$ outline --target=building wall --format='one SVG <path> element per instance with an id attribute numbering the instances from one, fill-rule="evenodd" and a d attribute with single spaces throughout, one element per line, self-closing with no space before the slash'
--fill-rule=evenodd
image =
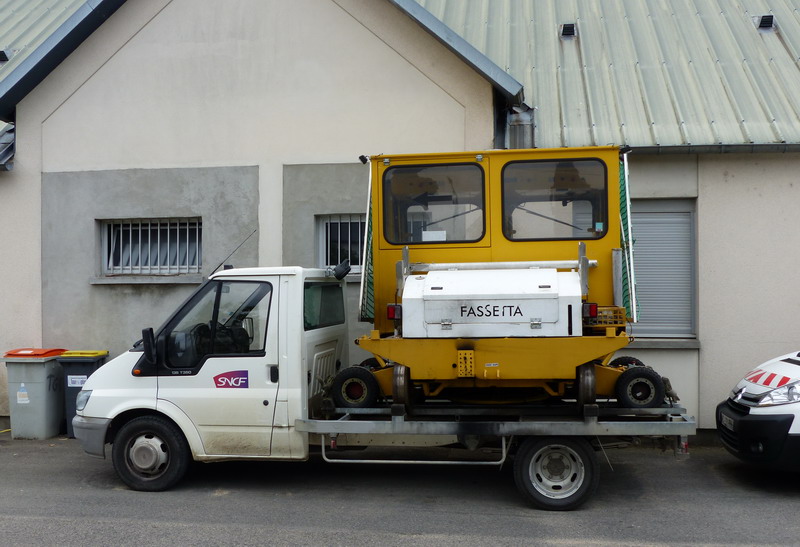
<path id="1" fill-rule="evenodd" d="M 157 327 L 167 319 L 177 303 L 183 300 L 224 261 L 239 267 L 258 266 L 258 234 L 252 234 L 258 226 L 258 169 L 254 167 L 146 169 L 49 173 L 43 175 L 42 202 L 42 240 L 43 342 L 45 346 L 109 350 L 113 356 L 127 350 L 140 336 L 142 327 Z M 200 218 L 202 222 L 202 269 L 200 275 L 154 276 L 104 276 L 102 271 L 103 253 L 100 221 L 108 219 L 158 219 L 168 215 L 174 218 Z"/>
<path id="2" fill-rule="evenodd" d="M 700 428 L 715 428 L 714 409 L 746 372 L 772 357 L 800 349 L 794 319 L 800 311 L 800 292 L 797 287 L 800 256 L 794 251 L 800 244 L 800 233 L 797 229 L 798 191 L 796 173 L 800 167 L 800 155 L 788 154 L 748 154 L 631 156 L 631 194 L 634 199 L 677 199 L 696 200 L 697 238 L 697 334 L 696 340 L 638 339 L 625 353 L 638 357 L 670 378 L 689 413 L 697 416 Z"/>
<path id="3" fill-rule="evenodd" d="M 316 220 L 320 215 L 365 213 L 367 209 L 367 195 L 370 166 L 358 164 L 345 164 L 288 165 L 284 167 L 284 210 L 292 210 L 294 215 L 284 215 L 284 259 L 286 264 L 320 268 L 319 237 Z M 360 275 L 352 274 L 346 277 L 347 312 L 349 335 L 353 340 L 370 332 L 373 324 L 358 321 L 360 286 Z M 349 351 L 350 365 L 359 363 L 373 355 L 352 344 Z"/>
<path id="4" fill-rule="evenodd" d="M 743 375 L 768 359 L 800 349 L 797 320 L 800 310 L 800 253 L 800 234 L 798 216 L 800 209 L 800 184 L 796 175 L 800 170 L 800 154 L 700 156 L 698 171 L 701 181 L 698 201 L 700 329 L 701 334 L 700 371 L 701 425 L 714 428 L 714 405 L 726 397 Z"/>
<path id="5" fill-rule="evenodd" d="M 490 148 L 493 141 L 492 86 L 388 2 L 369 0 L 229 0 L 139 0 L 125 4 L 17 106 L 17 152 L 14 172 L 4 174 L 0 184 L 0 250 L 9 258 L 0 267 L 2 285 L 14 288 L 0 311 L 0 349 L 25 346 L 101 343 L 101 335 L 83 341 L 82 330 L 70 327 L 63 337 L 44 331 L 42 291 L 42 174 L 101 171 L 254 166 L 258 169 L 259 260 L 263 265 L 283 263 L 282 227 L 283 211 L 283 166 L 287 164 L 354 162 L 359 154 L 389 151 L 396 153 Z M 102 345 L 121 348 L 137 336 L 134 331 Z M 86 294 L 115 290 L 109 286 L 87 286 Z M 138 296 L 127 287 L 117 288 L 132 301 Z M 5 392 L 0 395 L 0 414 Z"/>

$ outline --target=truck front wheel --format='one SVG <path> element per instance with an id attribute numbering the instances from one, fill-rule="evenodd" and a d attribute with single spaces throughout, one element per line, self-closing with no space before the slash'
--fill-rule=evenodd
<path id="1" fill-rule="evenodd" d="M 591 445 L 583 438 L 562 437 L 540 438 L 532 437 L 523 442 L 516 455 L 514 463 L 514 475 L 517 488 L 528 501 L 537 508 L 547 510 L 573 510 L 586 501 L 596 489 L 599 479 L 596 469 L 596 458 Z"/>
<path id="2" fill-rule="evenodd" d="M 182 432 L 172 422 L 156 416 L 143 416 L 129 421 L 119 431 L 114 441 L 112 451 L 112 460 L 115 471 L 122 481 L 132 489 L 140 491 L 161 491 L 172 487 L 182 479 L 188 468 L 190 458 L 189 449 Z"/>

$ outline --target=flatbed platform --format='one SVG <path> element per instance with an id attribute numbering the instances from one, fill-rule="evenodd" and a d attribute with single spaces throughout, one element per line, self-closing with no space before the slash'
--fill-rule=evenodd
<path id="1" fill-rule="evenodd" d="M 482 409 L 474 407 L 427 407 L 415 408 L 412 416 L 394 407 L 362 409 L 336 409 L 336 413 L 342 415 L 337 419 L 298 419 L 295 423 L 297 431 L 330 435 L 345 434 L 386 435 L 480 435 L 501 437 L 514 436 L 543 436 L 547 435 L 584 436 L 686 436 L 696 434 L 696 420 L 681 407 L 665 407 L 649 409 L 632 409 L 608 407 L 593 404 L 584 406 L 582 413 L 575 412 L 571 415 L 549 415 L 543 412 L 503 413 L 512 409 Z"/>

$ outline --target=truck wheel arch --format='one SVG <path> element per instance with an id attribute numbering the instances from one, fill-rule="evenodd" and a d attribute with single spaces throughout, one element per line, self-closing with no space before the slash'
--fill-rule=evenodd
<path id="1" fill-rule="evenodd" d="M 119 431 L 126 424 L 137 417 L 150 416 L 161 417 L 173 423 L 183 434 L 192 455 L 196 460 L 198 455 L 204 455 L 204 450 L 203 445 L 200 437 L 194 425 L 182 411 L 170 403 L 164 405 L 164 401 L 159 401 L 159 409 L 138 408 L 125 411 L 114 417 L 108 429 L 106 437 L 106 443 L 113 443 Z"/>

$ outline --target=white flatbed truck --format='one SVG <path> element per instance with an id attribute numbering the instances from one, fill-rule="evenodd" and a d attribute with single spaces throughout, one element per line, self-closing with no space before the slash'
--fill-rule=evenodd
<path id="1" fill-rule="evenodd" d="M 326 461 L 498 465 L 512 459 L 516 484 L 524 497 L 535 507 L 562 511 L 578 507 L 592 494 L 598 483 L 596 452 L 641 437 L 658 437 L 671 443 L 677 454 L 688 454 L 688 436 L 695 433 L 696 423 L 681 407 L 666 402 L 656 408 L 622 408 L 612 399 L 581 403 L 553 400 L 536 404 L 459 404 L 438 400 L 419 403 L 409 394 L 408 375 L 402 366 L 395 367 L 391 394 L 385 392 L 373 408 L 335 408 L 329 395 L 332 378 L 347 360 L 348 341 L 344 309 L 344 284 L 329 270 L 292 267 L 223 270 L 211 276 L 158 330 L 144 329 L 142 341 L 92 374 L 78 396 L 74 431 L 87 453 L 104 458 L 109 443 L 114 467 L 121 480 L 134 490 L 156 491 L 170 488 L 182 479 L 191 460 L 206 462 L 229 460 L 306 460 L 318 449 Z M 381 445 L 401 459 L 370 459 L 346 450 Z M 436 448 L 461 446 L 469 457 L 462 459 L 438 458 Z M 400 457 L 401 447 L 421 447 L 425 457 L 407 461 Z"/>

